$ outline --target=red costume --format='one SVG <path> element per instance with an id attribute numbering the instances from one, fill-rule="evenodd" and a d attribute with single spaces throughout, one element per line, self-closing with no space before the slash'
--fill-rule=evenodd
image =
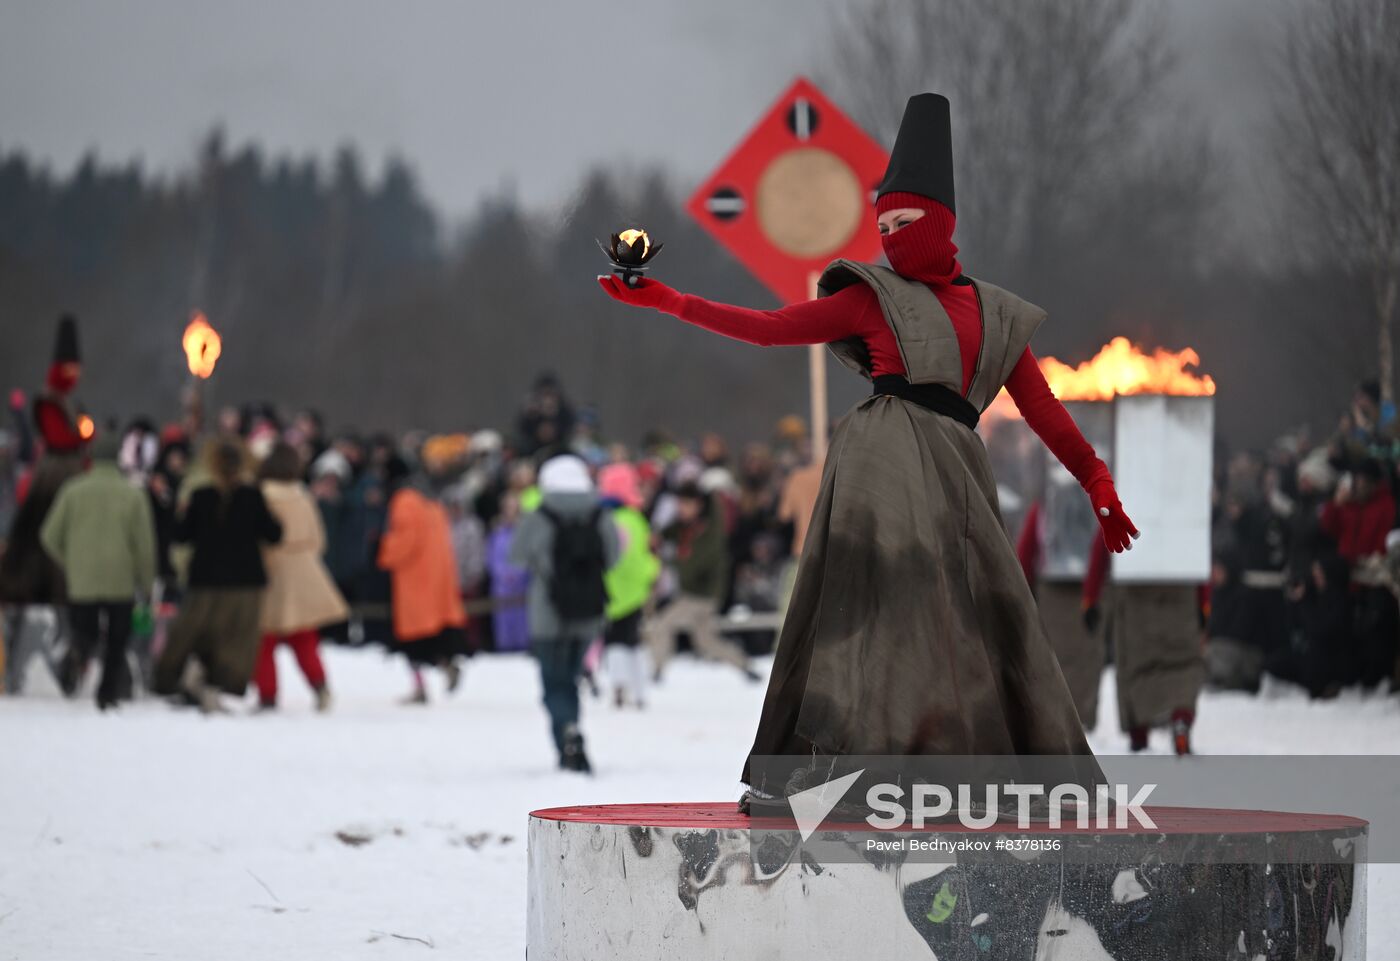
<path id="1" fill-rule="evenodd" d="M 872 382 L 873 393 L 844 416 L 834 429 L 754 743 L 742 775 L 750 802 L 805 782 L 819 755 L 1051 755 L 1075 757 L 1072 776 L 1087 786 L 1103 780 L 1035 604 L 1008 540 L 986 448 L 972 429 L 1004 385 L 1033 427 L 1090 493 L 1108 548 L 1125 550 L 1136 531 L 1119 504 L 1109 473 L 1049 389 L 1027 345 L 1045 312 L 996 286 L 964 278 L 955 256 L 950 107 L 945 97 L 923 93 L 910 99 L 876 204 L 889 269 L 840 259 L 827 266 L 816 286 L 824 298 L 767 312 L 716 304 L 644 279 L 631 288 L 615 277 L 599 278 L 608 295 L 633 305 L 659 308 L 695 325 L 754 344 L 829 344 L 838 358 Z M 771 766 L 774 759 L 792 758 L 798 770 Z"/>
<path id="2" fill-rule="evenodd" d="M 1320 522 L 1321 529 L 1336 541 L 1338 553 L 1349 563 L 1354 564 L 1361 558 L 1369 555 L 1385 553 L 1387 535 L 1394 525 L 1396 511 L 1394 502 L 1387 486 L 1382 483 L 1377 485 L 1372 495 L 1365 501 L 1328 502 L 1322 510 Z"/>
<path id="3" fill-rule="evenodd" d="M 79 380 L 81 369 L 77 339 L 76 321 L 70 316 L 64 315 L 60 320 L 54 356 L 46 377 L 47 392 L 35 398 L 33 413 L 35 426 L 47 452 L 55 454 L 68 454 L 80 451 L 89 438 L 83 437 L 77 419 L 69 407 L 68 398 Z"/>
<path id="4" fill-rule="evenodd" d="M 62 602 L 66 593 L 62 573 L 39 543 L 39 530 L 62 483 L 82 470 L 82 457 L 87 442 L 67 398 L 77 384 L 81 371 L 75 319 L 67 315 L 60 318 L 54 354 L 46 379 L 46 391 L 33 402 L 33 419 L 42 444 L 42 453 L 23 488 L 20 508 L 14 515 L 0 562 L 0 599 L 17 604 L 50 604 Z"/>
<path id="5" fill-rule="evenodd" d="M 644 279 L 628 289 L 614 276 L 599 279 L 606 292 L 625 302 L 659 309 L 702 328 L 759 346 L 822 344 L 857 336 L 866 344 L 873 376 L 906 374 L 895 336 L 882 312 L 875 292 L 866 285 L 852 285 L 830 296 L 771 310 L 756 310 L 714 302 L 678 291 L 658 282 Z M 942 203 L 912 194 L 891 191 L 880 198 L 877 211 L 913 208 L 924 211 L 924 215 L 885 237 L 884 246 L 893 267 L 900 275 L 928 284 L 954 326 L 961 355 L 964 396 L 970 386 L 982 343 L 982 316 L 975 288 L 963 279 L 952 238 L 956 217 Z M 1005 386 L 1028 424 L 1089 494 L 1111 550 L 1124 550 L 1135 532 L 1119 506 L 1110 473 L 1051 390 L 1030 347 L 1025 348 Z"/>

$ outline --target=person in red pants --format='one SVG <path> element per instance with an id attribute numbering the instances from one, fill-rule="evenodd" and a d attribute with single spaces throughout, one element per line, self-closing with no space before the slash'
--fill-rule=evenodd
<path id="1" fill-rule="evenodd" d="M 289 444 L 277 443 L 259 469 L 262 492 L 269 509 L 281 524 L 284 536 L 276 546 L 267 549 L 264 556 L 268 579 L 262 611 L 263 636 L 254 675 L 262 711 L 277 707 L 276 647 L 282 642 L 291 647 L 301 670 L 314 693 L 318 712 L 330 707 L 330 695 L 319 651 L 319 634 L 322 627 L 346 620 L 348 608 L 323 562 L 325 535 L 318 506 L 301 480 L 303 469 L 300 456 Z"/>

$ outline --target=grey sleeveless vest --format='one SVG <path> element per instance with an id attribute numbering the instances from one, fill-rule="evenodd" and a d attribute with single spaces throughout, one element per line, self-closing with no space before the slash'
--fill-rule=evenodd
<path id="1" fill-rule="evenodd" d="M 923 283 L 911 282 L 885 267 L 841 259 L 833 262 L 823 272 L 818 283 L 818 296 L 828 296 L 855 283 L 864 282 L 876 292 L 883 313 L 894 334 L 911 384 L 938 383 L 961 395 L 962 373 L 960 350 L 952 322 L 932 291 Z M 981 306 L 983 333 L 981 349 L 966 399 L 981 412 L 991 405 L 1033 335 L 1046 316 L 1045 311 L 996 286 L 971 278 Z M 827 345 L 845 365 L 871 379 L 871 367 L 865 344 L 857 337 Z"/>

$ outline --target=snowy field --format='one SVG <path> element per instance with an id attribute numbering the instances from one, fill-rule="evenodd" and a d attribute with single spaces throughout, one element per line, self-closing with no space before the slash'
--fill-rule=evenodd
<path id="1" fill-rule="evenodd" d="M 532 662 L 522 656 L 479 658 L 470 664 L 460 691 L 425 708 L 397 705 L 408 684 L 403 668 L 379 653 L 328 649 L 327 664 L 337 700 L 332 714 L 318 717 L 288 655 L 282 651 L 283 711 L 276 715 L 203 717 L 149 701 L 100 717 L 89 699 L 66 703 L 35 667 L 28 697 L 0 699 L 0 959 L 30 961 L 117 961 L 121 959 L 302 959 L 398 958 L 519 959 L 524 955 L 526 883 L 525 814 L 536 807 L 589 803 L 730 799 L 757 715 L 763 690 L 727 668 L 679 660 L 644 714 L 616 711 L 604 702 L 588 702 L 584 720 L 597 777 L 556 773 Z M 1400 700 L 1351 698 L 1314 706 L 1296 692 L 1275 690 L 1263 698 L 1210 694 L 1201 703 L 1196 748 L 1206 753 L 1400 753 Z M 1369 958 L 1400 960 L 1400 871 L 1390 865 L 1370 867 Z M 1127 750 L 1106 709 L 1093 745 L 1101 753 Z M 1113 702 L 1109 676 L 1104 701 Z"/>

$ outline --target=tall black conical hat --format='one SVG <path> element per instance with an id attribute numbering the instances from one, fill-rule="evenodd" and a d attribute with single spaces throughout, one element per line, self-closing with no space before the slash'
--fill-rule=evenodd
<path id="1" fill-rule="evenodd" d="M 908 192 L 936 200 L 955 213 L 953 164 L 951 136 L 950 103 L 946 97 L 931 92 L 912 96 L 907 103 L 885 176 L 877 191 L 877 197 L 892 192 Z"/>
<path id="2" fill-rule="evenodd" d="M 53 359 L 53 363 L 58 364 L 80 362 L 76 319 L 70 314 L 63 314 L 59 319 Z"/>

